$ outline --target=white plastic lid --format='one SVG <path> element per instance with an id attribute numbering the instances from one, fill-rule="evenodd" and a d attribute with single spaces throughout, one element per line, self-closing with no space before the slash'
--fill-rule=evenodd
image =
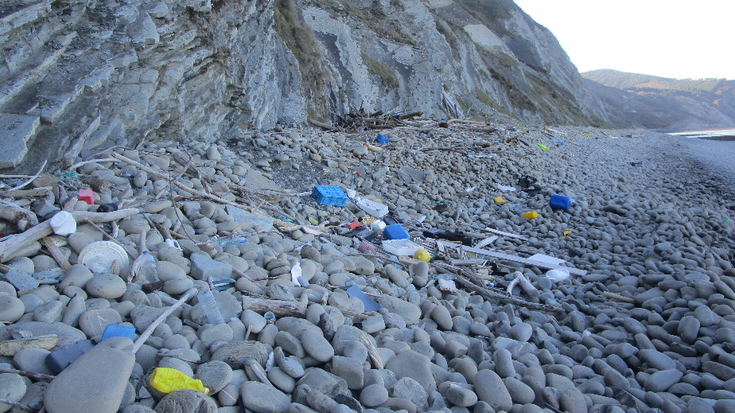
<path id="1" fill-rule="evenodd" d="M 72 233 L 76 232 L 77 224 L 73 216 L 68 212 L 64 211 L 60 211 L 53 216 L 49 222 L 55 234 L 63 236 L 72 234 Z"/>
<path id="2" fill-rule="evenodd" d="M 118 245 L 109 241 L 98 241 L 88 245 L 80 252 L 78 261 L 90 269 L 93 273 L 98 274 L 106 273 L 110 272 L 114 261 L 117 260 L 120 264 L 121 269 L 129 264 L 129 258 L 126 251 Z"/>

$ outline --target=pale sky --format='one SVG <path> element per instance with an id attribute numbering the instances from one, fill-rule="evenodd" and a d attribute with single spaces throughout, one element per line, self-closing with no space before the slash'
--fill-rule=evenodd
<path id="1" fill-rule="evenodd" d="M 551 30 L 580 72 L 598 69 L 613 69 L 621 71 L 682 79 L 687 78 L 720 78 L 735 79 L 735 31 L 735 0 L 514 0 L 518 5 L 537 22 Z"/>

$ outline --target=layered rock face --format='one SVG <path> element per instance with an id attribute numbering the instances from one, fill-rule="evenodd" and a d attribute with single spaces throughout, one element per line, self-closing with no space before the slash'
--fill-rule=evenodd
<path id="1" fill-rule="evenodd" d="M 134 146 L 143 140 L 188 139 L 210 142 L 219 139 L 238 139 L 246 128 L 269 129 L 279 124 L 302 125 L 311 119 L 330 123 L 336 116 L 361 108 L 367 111 L 415 110 L 436 117 L 474 116 L 495 119 L 507 115 L 530 122 L 602 124 L 608 121 L 601 103 L 588 89 L 553 35 L 522 12 L 511 0 L 438 0 L 353 0 L 250 0 L 119 1 L 105 0 L 12 0 L 0 6 L 0 137 L 0 169 L 36 170 L 43 159 L 67 165 L 113 145 Z"/>

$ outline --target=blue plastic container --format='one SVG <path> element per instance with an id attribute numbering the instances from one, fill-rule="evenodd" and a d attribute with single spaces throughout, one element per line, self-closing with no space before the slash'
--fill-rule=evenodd
<path id="1" fill-rule="evenodd" d="M 410 236 L 400 224 L 393 224 L 385 227 L 383 234 L 383 239 L 389 240 L 404 239 L 410 239 Z"/>
<path id="2" fill-rule="evenodd" d="M 385 136 L 381 134 L 378 134 L 376 140 L 378 143 L 385 144 L 389 143 L 389 139 Z"/>
<path id="3" fill-rule="evenodd" d="M 48 367 L 57 374 L 58 374 L 73 362 L 95 346 L 94 345 L 91 340 L 80 340 L 52 352 L 46 356 L 45 361 L 46 366 Z"/>
<path id="4" fill-rule="evenodd" d="M 562 195 L 552 194 L 550 200 L 550 206 L 555 209 L 559 209 L 568 210 L 570 203 L 570 198 Z"/>
<path id="5" fill-rule="evenodd" d="M 315 185 L 312 192 L 312 195 L 320 205 L 327 205 L 344 206 L 347 200 L 347 196 L 340 187 L 334 186 Z"/>
<path id="6" fill-rule="evenodd" d="M 100 341 L 103 341 L 109 338 L 119 336 L 123 337 L 127 337 L 134 341 L 135 339 L 135 333 L 136 329 L 134 327 L 130 327 L 110 324 L 106 327 L 104 332 Z"/>

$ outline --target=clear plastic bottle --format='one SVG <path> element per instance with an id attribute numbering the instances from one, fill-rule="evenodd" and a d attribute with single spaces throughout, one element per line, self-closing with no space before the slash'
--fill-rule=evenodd
<path id="1" fill-rule="evenodd" d="M 139 263 L 138 272 L 138 277 L 142 278 L 147 283 L 156 283 L 160 281 L 158 276 L 156 264 L 156 260 L 148 251 L 144 251 L 136 260 L 134 264 Z"/>
<path id="2" fill-rule="evenodd" d="M 223 324 L 224 320 L 218 307 L 213 295 L 212 291 L 207 289 L 200 292 L 197 295 L 198 300 L 208 320 L 209 324 L 214 325 Z"/>

